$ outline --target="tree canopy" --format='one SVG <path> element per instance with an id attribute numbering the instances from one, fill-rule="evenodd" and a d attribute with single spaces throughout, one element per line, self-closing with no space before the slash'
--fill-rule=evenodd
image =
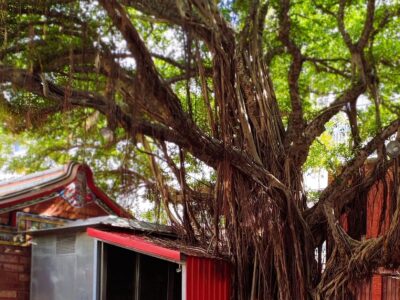
<path id="1" fill-rule="evenodd" d="M 393 162 L 386 156 L 385 141 L 397 138 L 400 102 L 400 41 L 398 36 L 400 5 L 398 0 L 311 0 L 305 1 L 275 0 L 179 0 L 20 0 L 14 1 L 0 0 L 0 138 L 0 164 L 12 171 L 33 171 L 73 159 L 86 162 L 95 169 L 96 176 L 106 190 L 132 208 L 145 198 L 154 205 L 145 217 L 158 222 L 168 222 L 188 242 L 230 259 L 233 265 L 234 299 L 323 299 L 352 292 L 352 283 L 380 265 L 400 263 L 392 254 L 398 242 L 398 220 L 392 221 L 390 233 L 378 239 L 362 240 L 360 236 L 350 236 L 337 224 L 343 210 L 357 210 L 354 204 L 361 190 L 368 190 Z M 327 168 L 333 177 L 326 189 L 311 197 L 304 188 L 303 173 L 312 168 Z M 314 254 L 326 240 L 330 240 L 331 250 L 324 272 Z M 365 174 L 362 167 L 371 155 L 373 172 Z M 16 146 L 24 149 L 20 154 L 11 156 Z"/>

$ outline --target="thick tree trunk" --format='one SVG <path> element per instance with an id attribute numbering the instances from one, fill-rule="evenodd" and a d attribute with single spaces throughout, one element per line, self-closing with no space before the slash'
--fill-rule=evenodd
<path id="1" fill-rule="evenodd" d="M 221 136 L 226 146 L 242 148 L 256 163 L 264 166 L 271 173 L 264 180 L 257 181 L 242 172 L 226 158 L 218 166 L 218 185 L 222 191 L 219 195 L 217 202 L 221 209 L 216 209 L 218 224 L 224 223 L 224 235 L 220 237 L 227 244 L 234 266 L 234 298 L 239 300 L 252 299 L 306 299 L 310 297 L 308 293 L 311 286 L 312 269 L 315 265 L 311 235 L 301 213 L 303 209 L 300 168 L 284 157 L 283 138 L 283 129 L 269 77 L 258 57 L 259 46 L 250 42 L 251 37 L 257 39 L 253 32 L 246 29 L 243 34 L 251 34 L 236 46 L 231 31 L 221 25 L 221 32 L 225 32 L 224 39 L 220 41 L 219 53 L 215 55 L 213 68 L 216 98 L 220 111 L 219 118 L 221 129 Z M 260 114 L 266 117 L 260 119 Z"/>
<path id="2" fill-rule="evenodd" d="M 228 248 L 234 264 L 234 285 L 235 299 L 310 299 L 309 289 L 312 285 L 312 277 L 315 266 L 313 248 L 311 237 L 305 234 L 304 222 L 293 202 L 287 195 L 280 191 L 267 190 L 245 176 L 227 164 L 219 169 L 224 188 L 223 199 L 223 209 L 226 226 Z"/>

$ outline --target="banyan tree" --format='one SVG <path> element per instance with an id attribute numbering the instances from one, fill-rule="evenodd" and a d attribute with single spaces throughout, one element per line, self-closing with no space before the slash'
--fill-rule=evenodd
<path id="1" fill-rule="evenodd" d="M 140 185 L 154 204 L 155 219 L 171 224 L 187 243 L 228 259 L 232 264 L 232 291 L 234 299 L 326 299 L 330 297 L 350 297 L 358 280 L 366 277 L 378 266 L 397 266 L 400 261 L 398 204 L 387 233 L 377 238 L 362 239 L 355 226 L 351 234 L 344 230 L 339 220 L 342 213 L 357 216 L 360 200 L 377 180 L 381 180 L 397 160 L 387 157 L 385 143 L 399 137 L 400 41 L 398 31 L 400 24 L 400 5 L 399 1 L 363 0 L 99 0 L 0 0 L 0 70 L 1 136 L 25 134 L 33 149 L 23 161 L 39 167 L 38 161 L 48 160 L 57 161 L 77 154 L 89 161 L 107 157 L 97 172 L 116 176 L 114 184 L 104 183 L 109 190 L 133 192 Z M 303 182 L 304 172 L 315 165 L 330 170 L 329 185 L 318 193 L 308 193 Z M 345 131 L 345 141 L 332 142 L 333 127 Z M 324 244 L 330 244 L 325 268 L 321 268 L 321 249 Z M 396 202 L 397 186 L 392 184 L 389 192 Z M 370 171 L 365 173 L 366 160 Z M 205 170 L 212 175 L 203 177 Z"/>

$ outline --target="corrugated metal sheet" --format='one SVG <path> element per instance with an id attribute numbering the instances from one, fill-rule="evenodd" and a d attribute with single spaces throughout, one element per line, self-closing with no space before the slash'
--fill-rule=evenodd
<path id="1" fill-rule="evenodd" d="M 366 280 L 359 283 L 356 290 L 356 300 L 370 300 L 371 282 L 370 280 Z"/>
<path id="2" fill-rule="evenodd" d="M 383 182 L 378 181 L 372 186 L 367 195 L 366 228 L 366 239 L 375 238 L 386 233 L 389 228 L 391 219 L 390 212 L 393 204 L 391 201 L 391 192 L 393 189 L 393 171 L 389 169 L 385 176 L 388 192 L 386 198 L 384 192 L 385 188 Z M 359 283 L 356 289 L 356 300 L 400 300 L 400 281 L 399 272 L 396 270 L 389 270 L 382 267 L 376 270 L 374 275 L 370 278 Z M 340 218 L 340 223 L 345 230 L 348 231 L 348 218 L 347 214 L 343 214 Z M 366 165 L 366 171 L 370 172 L 373 169 Z"/>
<path id="3" fill-rule="evenodd" d="M 371 292 L 372 300 L 375 300 L 382 299 L 382 276 L 380 275 L 373 275 L 371 281 Z"/>
<path id="4" fill-rule="evenodd" d="M 57 252 L 57 235 L 52 235 L 34 238 L 32 245 L 31 285 L 31 292 L 29 300 L 42 300 L 46 299 L 57 300 L 73 299 L 86 300 L 93 299 L 94 270 L 93 265 L 95 260 L 94 253 L 94 244 L 93 240 L 83 233 L 77 233 L 74 238 L 75 243 L 73 252 L 65 251 L 61 252 Z"/>
<path id="5" fill-rule="evenodd" d="M 230 300 L 230 268 L 228 263 L 223 261 L 208 258 L 188 257 L 186 262 L 187 276 L 187 300 Z"/>
<path id="6" fill-rule="evenodd" d="M 400 300 L 400 278 L 388 275 L 374 274 L 371 279 L 361 282 L 357 289 L 356 300 Z"/>
<path id="7" fill-rule="evenodd" d="M 382 285 L 382 300 L 396 300 L 400 299 L 400 278 L 391 276 L 383 276 Z"/>
<path id="8" fill-rule="evenodd" d="M 142 232 L 153 233 L 171 236 L 175 236 L 172 227 L 133 219 L 118 217 L 114 215 L 103 215 L 99 216 L 93 217 L 82 219 L 84 218 L 74 218 L 77 220 L 71 221 L 66 221 L 62 227 L 52 228 L 39 229 L 29 233 L 31 234 L 38 235 L 45 233 L 50 233 L 55 231 L 59 232 L 64 230 L 67 231 L 77 230 L 89 227 L 103 227 L 108 226 L 112 228 L 118 228 L 139 231 L 137 232 Z M 88 207 L 87 205 L 84 210 L 87 211 Z"/>
<path id="9" fill-rule="evenodd" d="M 390 220 L 389 213 L 391 205 L 390 196 L 390 192 L 393 188 L 390 183 L 390 177 L 391 176 L 387 175 L 388 185 L 388 194 L 386 198 L 384 196 L 384 184 L 381 182 L 376 183 L 370 190 L 368 193 L 367 202 L 367 208 L 366 233 L 366 238 L 373 238 L 383 234 L 388 230 L 390 224 Z M 383 210 L 383 206 L 387 206 L 385 210 Z M 382 225 L 381 220 L 384 213 Z"/>

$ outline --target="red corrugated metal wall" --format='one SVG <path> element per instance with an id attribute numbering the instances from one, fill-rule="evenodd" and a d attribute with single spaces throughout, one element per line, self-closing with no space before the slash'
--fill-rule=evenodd
<path id="1" fill-rule="evenodd" d="M 382 299 L 385 300 L 396 300 L 400 299 L 400 278 L 396 278 L 392 276 L 383 276 L 382 283 Z"/>
<path id="2" fill-rule="evenodd" d="M 371 292 L 372 300 L 381 300 L 382 298 L 382 276 L 380 275 L 373 275 L 371 279 Z"/>
<path id="3" fill-rule="evenodd" d="M 393 188 L 393 175 L 390 169 L 386 175 L 387 189 L 388 193 L 386 199 L 384 196 L 384 187 L 383 183 L 378 181 L 370 190 L 367 197 L 366 224 L 366 239 L 375 238 L 385 233 L 388 229 L 390 225 L 390 216 L 389 212 L 392 204 L 390 195 Z M 356 300 L 400 300 L 400 279 L 397 274 L 389 270 L 379 268 L 374 275 L 370 278 L 362 282 L 360 282 L 356 290 Z M 348 229 L 348 216 L 344 213 L 340 218 L 340 222 L 343 228 L 347 231 Z M 384 212 L 383 208 L 385 205 L 386 207 Z M 381 225 L 381 219 L 383 220 Z"/>
<path id="4" fill-rule="evenodd" d="M 357 287 L 356 294 L 356 299 L 359 300 L 371 300 L 371 280 L 367 280 L 367 281 L 360 282 L 359 286 Z"/>
<path id="5" fill-rule="evenodd" d="M 366 221 L 366 227 L 365 238 L 374 238 L 379 236 L 385 233 L 388 229 L 390 225 L 390 212 L 392 204 L 391 201 L 391 193 L 393 189 L 393 175 L 390 169 L 386 175 L 387 191 L 387 195 L 385 199 L 384 194 L 384 185 L 382 181 L 378 181 L 373 185 L 369 191 L 367 196 Z M 345 231 L 348 231 L 349 223 L 348 217 L 347 213 L 343 213 L 340 217 L 339 220 L 342 227 Z M 383 208 L 386 207 L 384 212 Z M 383 220 L 381 225 L 381 219 Z"/>
<path id="6" fill-rule="evenodd" d="M 187 283 L 187 300 L 229 300 L 230 296 L 230 268 L 228 262 L 213 259 L 193 257 L 188 257 L 186 261 Z"/>
<path id="7" fill-rule="evenodd" d="M 387 231 L 390 225 L 390 221 L 389 212 L 391 208 L 391 192 L 393 188 L 392 184 L 393 176 L 390 171 L 386 176 L 386 180 L 388 184 L 387 189 L 388 191 L 386 199 L 384 196 L 384 186 L 382 182 L 378 182 L 372 187 L 368 193 L 367 202 L 366 238 L 373 238 L 377 237 L 381 235 Z M 385 205 L 386 207 L 385 211 L 382 210 Z M 384 217 L 382 218 L 382 213 L 385 213 Z M 380 220 L 383 219 L 383 223 L 381 224 Z"/>
<path id="8" fill-rule="evenodd" d="M 361 283 L 357 289 L 357 293 L 356 298 L 358 300 L 400 300 L 400 278 L 388 275 L 374 274 L 372 278 L 368 280 Z"/>
<path id="9" fill-rule="evenodd" d="M 384 196 L 384 187 L 382 182 L 376 183 L 371 189 L 368 194 L 367 202 L 366 239 L 377 237 L 385 233 L 388 229 L 390 225 L 390 220 L 389 213 L 392 203 L 389 202 L 391 201 L 390 192 L 393 188 L 392 184 L 393 178 L 393 174 L 389 171 L 386 177 L 388 185 L 388 194 L 386 198 Z M 371 278 L 360 285 L 357 296 L 357 300 L 396 300 L 400 299 L 400 278 L 391 275 L 389 270 L 378 269 L 378 274 L 374 274 Z M 386 210 L 382 211 L 384 206 L 386 206 Z M 381 219 L 384 219 L 381 225 Z"/>

